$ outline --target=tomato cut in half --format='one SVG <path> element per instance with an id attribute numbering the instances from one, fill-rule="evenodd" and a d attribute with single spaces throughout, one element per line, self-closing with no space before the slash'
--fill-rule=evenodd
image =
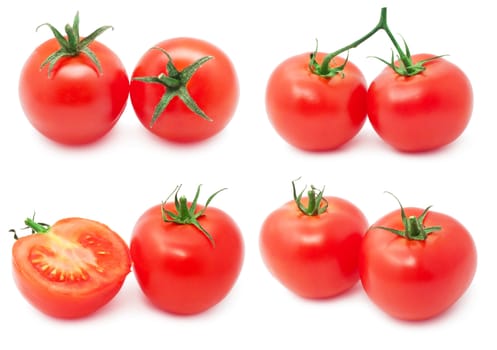
<path id="1" fill-rule="evenodd" d="M 77 318 L 89 315 L 109 302 L 120 290 L 131 268 L 131 261 L 127 244 L 120 236 L 105 225 L 95 221 L 81 218 L 66 218 L 57 222 L 45 231 L 19 238 L 14 244 L 12 249 L 13 275 L 16 285 L 24 297 L 35 307 L 47 315 L 58 318 Z"/>

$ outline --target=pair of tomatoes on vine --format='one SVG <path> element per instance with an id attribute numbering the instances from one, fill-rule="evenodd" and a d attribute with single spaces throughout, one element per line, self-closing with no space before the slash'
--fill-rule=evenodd
<path id="1" fill-rule="evenodd" d="M 151 133 L 168 140 L 178 142 L 191 142 L 203 140 L 221 131 L 233 117 L 238 102 L 239 90 L 237 74 L 232 63 L 226 54 L 217 47 L 208 42 L 192 38 L 176 38 L 162 41 L 144 54 L 136 65 L 130 80 L 121 59 L 106 46 L 95 39 L 111 27 L 103 26 L 84 38 L 80 37 L 78 12 L 72 25 L 65 25 L 65 36 L 49 23 L 43 24 L 49 27 L 55 37 L 41 44 L 31 55 L 25 63 L 20 76 L 19 91 L 21 105 L 28 119 L 35 129 L 48 138 L 59 143 L 69 145 L 81 145 L 95 142 L 107 134 L 117 123 L 125 109 L 129 96 L 138 119 Z"/>
<path id="2" fill-rule="evenodd" d="M 104 224 L 88 219 L 76 217 L 62 219 L 51 225 L 36 222 L 33 218 L 26 218 L 25 223 L 33 234 L 20 237 L 15 235 L 16 240 L 12 248 L 13 276 L 19 291 L 32 305 L 44 313 L 55 318 L 71 319 L 84 317 L 94 313 L 110 302 L 120 290 L 131 268 L 144 295 L 151 305 L 167 312 L 186 315 L 200 313 L 212 307 L 225 298 L 235 284 L 242 267 L 244 256 L 244 243 L 240 229 L 234 220 L 225 212 L 209 205 L 219 191 L 210 196 L 204 206 L 198 203 L 200 185 L 192 202 L 184 196 L 178 197 L 179 185 L 173 193 L 175 201 L 165 201 L 146 210 L 138 219 L 133 229 L 129 246 L 120 235 Z"/>
<path id="3" fill-rule="evenodd" d="M 368 119 L 376 133 L 393 148 L 403 152 L 420 152 L 434 150 L 453 142 L 462 134 L 470 120 L 473 106 L 473 96 L 470 81 L 461 69 L 442 57 L 429 54 L 411 54 L 406 42 L 403 49 L 395 39 L 387 23 L 386 8 L 382 8 L 380 21 L 370 32 L 351 44 L 329 54 L 317 51 L 290 57 L 275 68 L 269 80 L 266 92 L 266 108 L 270 121 L 280 136 L 294 147 L 309 151 L 325 151 L 337 149 L 355 137 Z M 347 58 L 338 56 L 358 46 L 380 30 L 385 32 L 393 43 L 398 59 L 394 60 L 394 53 L 389 61 L 381 59 L 387 66 L 368 86 L 362 71 Z"/>
<path id="4" fill-rule="evenodd" d="M 335 196 L 324 196 L 324 190 L 312 186 L 305 197 L 304 190 L 298 194 L 292 182 L 294 198 L 272 212 L 266 217 L 261 228 L 259 244 L 263 260 L 271 274 L 286 288 L 299 296 L 310 299 L 321 299 L 337 297 L 360 282 L 369 299 L 383 311 L 393 317 L 405 320 L 425 320 L 439 315 L 456 303 L 469 287 L 476 271 L 477 259 L 476 247 L 469 231 L 456 219 L 446 214 L 416 207 L 403 207 L 399 201 L 400 208 L 385 215 L 369 226 L 365 215 L 358 207 L 349 201 Z"/>

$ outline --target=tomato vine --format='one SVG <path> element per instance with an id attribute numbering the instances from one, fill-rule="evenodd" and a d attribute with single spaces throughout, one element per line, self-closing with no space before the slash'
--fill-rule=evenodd
<path id="1" fill-rule="evenodd" d="M 398 74 L 404 76 L 413 76 L 425 70 L 424 64 L 429 61 L 436 59 L 443 56 L 436 56 L 414 63 L 407 43 L 403 39 L 404 49 L 402 49 L 389 27 L 387 21 L 387 7 L 381 8 L 380 19 L 374 28 L 366 34 L 352 43 L 326 55 L 320 65 L 316 60 L 317 44 L 315 51 L 310 55 L 309 68 L 313 73 L 322 77 L 330 78 L 338 74 L 343 75 L 343 70 L 348 60 L 348 54 L 345 63 L 337 67 L 332 67 L 330 64 L 335 57 L 341 54 L 359 46 L 379 31 L 382 30 L 386 33 L 395 48 L 399 61 L 396 65 L 395 60 L 395 56 L 393 50 L 390 61 L 377 57 L 376 58 L 380 60 L 392 68 Z"/>

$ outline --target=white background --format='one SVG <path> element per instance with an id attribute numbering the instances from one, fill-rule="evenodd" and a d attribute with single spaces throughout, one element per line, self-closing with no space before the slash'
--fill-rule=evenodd
<path id="1" fill-rule="evenodd" d="M 497 242 L 494 219 L 496 194 L 494 162 L 497 139 L 495 135 L 495 22 L 489 2 L 472 0 L 471 5 L 422 0 L 416 2 L 340 1 L 155 1 L 19 1 L 0 4 L 2 78 L 0 85 L 1 114 L 0 249 L 0 348 L 74 349 L 136 347 L 151 349 L 314 349 L 380 347 L 384 349 L 469 348 L 476 342 L 495 349 L 494 320 L 497 309 L 495 279 L 495 249 Z M 246 252 L 242 273 L 230 295 L 207 313 L 189 317 L 177 317 L 152 309 L 144 300 L 131 272 L 117 298 L 90 318 L 73 321 L 59 321 L 44 316 L 30 306 L 17 291 L 11 276 L 11 246 L 14 240 L 7 230 L 22 227 L 24 218 L 36 211 L 38 219 L 50 224 L 63 217 L 80 216 L 104 222 L 128 240 L 135 222 L 145 209 L 160 202 L 178 184 L 183 184 L 182 194 L 192 197 L 198 184 L 203 184 L 202 201 L 221 187 L 229 187 L 211 203 L 230 214 L 243 230 Z M 479 254 L 477 274 L 469 290 L 451 310 L 432 321 L 413 323 L 391 319 L 371 304 L 359 284 L 343 296 L 320 302 L 304 300 L 292 295 L 270 276 L 260 258 L 258 240 L 260 225 L 268 213 L 291 198 L 291 180 L 302 176 L 301 184 L 326 185 L 326 194 L 344 197 L 359 206 L 371 222 L 398 206 L 384 191 L 394 192 L 406 206 L 428 206 L 457 218 L 472 232 Z M 141 55 L 160 40 L 180 36 L 193 36 L 213 42 L 230 56 L 238 70 L 241 96 L 235 117 L 222 133 L 201 144 L 178 146 L 157 139 L 138 123 L 130 103 L 114 130 L 100 142 L 83 148 L 66 148 L 50 142 L 35 131 L 24 116 L 18 100 L 17 87 L 21 67 L 34 48 L 52 36 L 48 28 L 34 29 L 41 23 L 50 22 L 61 30 L 80 10 L 82 36 L 102 25 L 113 25 L 115 30 L 106 32 L 98 39 L 118 53 L 130 74 Z M 439 151 L 417 155 L 399 154 L 378 139 L 368 123 L 353 141 L 338 151 L 318 154 L 301 152 L 286 144 L 269 125 L 264 106 L 265 85 L 272 70 L 287 57 L 314 50 L 315 39 L 319 39 L 321 50 L 331 52 L 354 41 L 375 26 L 382 6 L 387 6 L 390 29 L 407 40 L 412 52 L 444 54 L 465 71 L 473 84 L 475 101 L 472 121 L 460 139 Z M 389 57 L 391 45 L 382 31 L 350 54 L 350 59 L 362 69 L 369 83 L 384 68 L 382 63 L 368 56 Z"/>

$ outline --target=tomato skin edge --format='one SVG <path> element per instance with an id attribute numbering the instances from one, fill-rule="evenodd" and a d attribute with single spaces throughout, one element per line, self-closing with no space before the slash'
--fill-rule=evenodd
<path id="1" fill-rule="evenodd" d="M 45 314 L 52 317 L 62 319 L 74 319 L 86 317 L 94 313 L 107 304 L 117 295 L 125 281 L 126 276 L 114 284 L 108 284 L 105 288 L 98 291 L 98 298 L 94 298 L 91 294 L 78 297 L 71 294 L 59 294 L 47 290 L 29 282 L 21 267 L 13 261 L 13 277 L 16 285 L 23 296 L 31 305 Z M 52 299 L 56 296 L 56 300 Z"/>

